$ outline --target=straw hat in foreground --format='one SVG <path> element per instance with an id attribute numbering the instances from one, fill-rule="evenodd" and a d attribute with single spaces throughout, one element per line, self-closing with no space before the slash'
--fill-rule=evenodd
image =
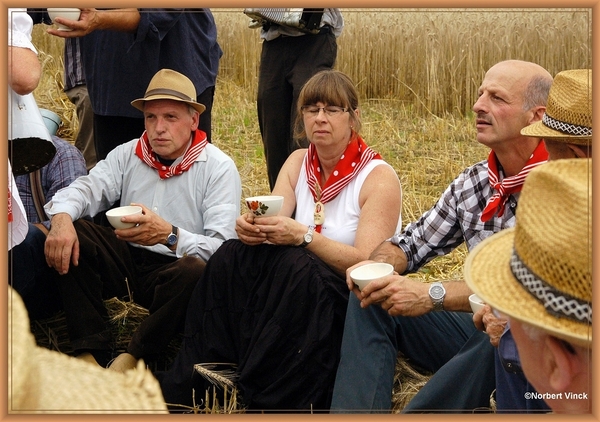
<path id="1" fill-rule="evenodd" d="M 555 139 L 574 144 L 587 144 L 591 142 L 592 136 L 592 69 L 578 69 L 560 72 L 555 77 L 549 92 L 547 107 L 542 120 L 525 127 L 521 131 L 522 135 L 554 140 Z"/>
<path id="2" fill-rule="evenodd" d="M 106 413 L 135 414 L 167 414 L 168 411 L 158 382 L 144 366 L 143 362 L 139 363 L 137 370 L 128 372 L 124 374 L 102 368 L 64 354 L 37 346 L 30 330 L 30 324 L 27 311 L 21 298 L 15 290 L 9 287 L 8 302 L 8 364 L 8 414 L 28 414 L 39 413 L 54 414 L 77 413 L 97 414 Z"/>
<path id="3" fill-rule="evenodd" d="M 527 177 L 519 201 L 515 227 L 501 231 L 483 241 L 469 254 L 465 263 L 465 280 L 472 290 L 493 308 L 511 317 L 577 345 L 591 347 L 592 331 L 592 159 L 561 159 L 544 164 L 531 171 Z"/>

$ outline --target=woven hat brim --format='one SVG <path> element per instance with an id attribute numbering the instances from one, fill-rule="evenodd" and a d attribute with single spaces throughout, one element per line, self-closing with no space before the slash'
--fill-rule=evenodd
<path id="1" fill-rule="evenodd" d="M 13 406 L 10 413 L 29 413 L 66 414 L 70 413 L 87 414 L 117 413 L 124 414 L 169 414 L 158 383 L 151 374 L 118 373 L 51 350 L 38 347 L 31 356 L 36 362 L 36 372 L 31 374 L 32 382 L 39 384 L 33 407 L 27 401 L 21 406 Z M 134 378 L 146 377 L 140 382 Z M 141 382 L 146 387 L 140 387 Z"/>
<path id="2" fill-rule="evenodd" d="M 507 315 L 548 332 L 557 337 L 582 346 L 589 346 L 592 341 L 592 325 L 577 322 L 564 318 L 558 318 L 548 313 L 540 302 L 530 293 L 526 290 L 512 274 L 509 263 L 514 243 L 514 227 L 497 233 L 483 241 L 469 253 L 464 268 L 464 277 L 469 287 L 491 307 Z"/>
<path id="3" fill-rule="evenodd" d="M 559 140 L 564 139 L 564 142 L 576 144 L 588 144 L 592 140 L 592 136 L 581 136 L 571 135 L 552 129 L 545 125 L 541 120 L 525 127 L 521 130 L 521 134 L 525 136 Z"/>
<path id="4" fill-rule="evenodd" d="M 183 102 L 191 106 L 201 114 L 204 112 L 206 108 L 203 104 L 192 101 L 186 101 L 172 96 L 164 95 L 153 95 L 155 96 L 150 96 L 146 98 L 140 98 L 133 101 L 131 103 L 132 106 L 141 111 L 143 111 L 145 102 L 155 100 L 171 100 L 176 101 Z"/>
<path id="5" fill-rule="evenodd" d="M 37 346 L 30 328 L 27 311 L 20 296 L 11 288 L 8 295 L 9 317 L 8 336 L 10 340 L 8 354 L 9 373 L 8 380 L 8 414 L 23 414 L 42 413 L 49 414 L 82 413 L 96 414 L 105 413 L 121 413 L 125 414 L 156 413 L 169 414 L 159 383 L 150 371 L 140 364 L 136 370 L 123 374 L 74 358 L 62 353 Z"/>

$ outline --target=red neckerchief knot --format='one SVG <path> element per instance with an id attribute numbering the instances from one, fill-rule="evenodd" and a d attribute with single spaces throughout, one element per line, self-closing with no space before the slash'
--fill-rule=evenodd
<path id="1" fill-rule="evenodd" d="M 520 192 L 527 176 L 530 171 L 537 166 L 546 162 L 548 158 L 548 154 L 542 141 L 538 145 L 521 171 L 516 175 L 507 177 L 500 181 L 496 156 L 493 150 L 490 153 L 488 159 L 488 176 L 490 185 L 495 192 L 489 199 L 487 204 L 481 216 L 481 221 L 485 222 L 491 219 L 497 213 L 498 217 L 503 216 L 505 205 L 509 196 L 514 193 Z"/>
<path id="2" fill-rule="evenodd" d="M 192 143 L 186 151 L 181 161 L 177 165 L 166 166 L 159 161 L 152 149 L 149 142 L 148 136 L 146 130 L 141 136 L 136 146 L 135 154 L 145 163 L 149 166 L 157 170 L 161 179 L 164 179 L 181 174 L 189 169 L 204 149 L 208 142 L 205 132 L 196 129 L 193 136 Z"/>
<path id="3" fill-rule="evenodd" d="M 349 184 L 372 159 L 381 159 L 381 156 L 370 148 L 359 135 L 355 134 L 322 189 L 320 185 L 320 176 L 321 170 L 319 160 L 316 149 L 312 143 L 309 146 L 305 162 L 305 168 L 307 175 L 307 182 L 316 204 L 320 203 L 320 207 L 337 196 L 343 188 Z M 321 224 L 316 223 L 316 230 L 320 233 Z"/>

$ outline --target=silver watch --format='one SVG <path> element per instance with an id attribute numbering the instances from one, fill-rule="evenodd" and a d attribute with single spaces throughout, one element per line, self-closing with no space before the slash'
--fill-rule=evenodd
<path id="1" fill-rule="evenodd" d="M 433 305 L 433 311 L 444 311 L 443 304 L 446 292 L 446 291 L 441 282 L 433 282 L 430 286 L 429 291 L 429 295 L 432 301 Z"/>
<path id="2" fill-rule="evenodd" d="M 310 243 L 312 242 L 313 238 L 314 231 L 315 227 L 314 225 L 310 225 L 307 232 L 304 236 L 303 238 L 303 242 L 298 246 L 303 247 L 305 247 Z"/>

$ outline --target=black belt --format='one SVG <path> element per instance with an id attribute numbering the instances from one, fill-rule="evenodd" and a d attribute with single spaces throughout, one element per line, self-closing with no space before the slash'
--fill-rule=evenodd
<path id="1" fill-rule="evenodd" d="M 305 34 L 310 35 L 319 35 L 324 34 L 333 33 L 333 28 L 329 25 L 325 25 L 320 28 L 318 33 L 316 34 L 308 33 L 308 32 Z M 277 26 L 281 26 L 275 23 L 267 22 L 263 24 L 263 28 L 266 32 L 270 27 Z M 289 36 L 287 35 L 279 34 L 281 35 L 280 36 L 285 37 Z M 297 29 L 299 28 L 294 28 Z"/>

